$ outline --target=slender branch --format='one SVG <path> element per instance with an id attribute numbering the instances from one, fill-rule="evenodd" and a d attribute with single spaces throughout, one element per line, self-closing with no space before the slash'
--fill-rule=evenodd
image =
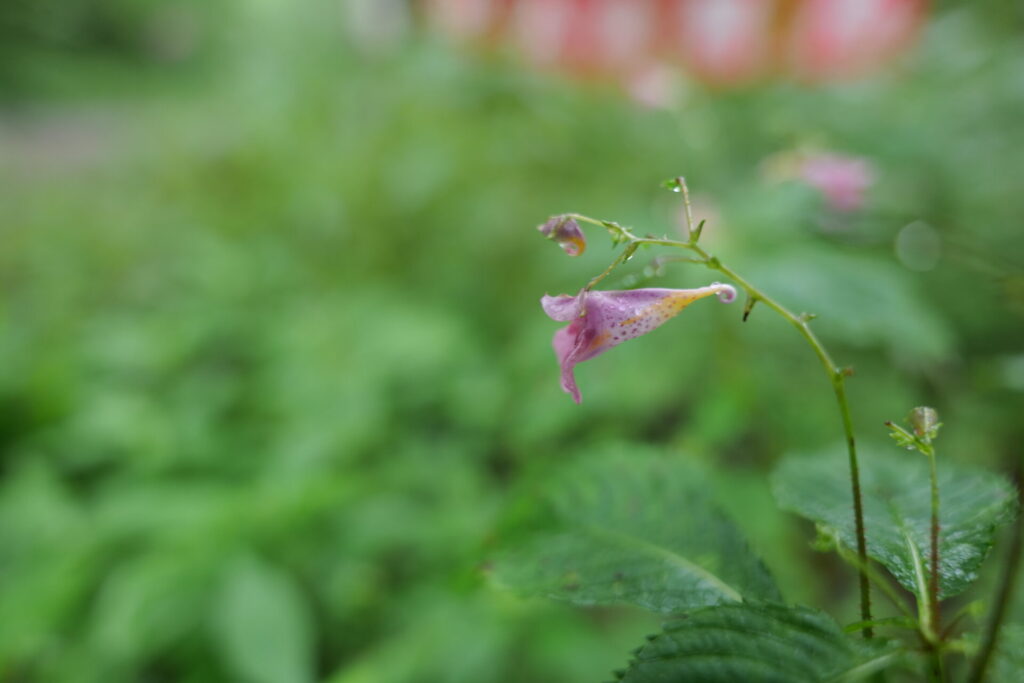
<path id="1" fill-rule="evenodd" d="M 630 243 L 616 259 L 601 273 L 592 279 L 585 287 L 586 290 L 591 290 L 604 279 L 616 268 L 630 259 L 639 245 L 635 243 Z"/>
<path id="2" fill-rule="evenodd" d="M 853 503 L 858 557 L 864 566 L 868 565 L 863 509 L 858 460 L 851 416 L 845 392 L 845 371 L 834 369 L 832 376 L 833 388 L 841 415 L 847 444 L 848 458 Z M 860 588 L 860 607 L 862 615 L 871 615 L 870 590 L 866 571 L 862 568 L 859 576 Z M 866 637 L 870 638 L 872 634 L 868 633 Z"/>
<path id="3" fill-rule="evenodd" d="M 580 214 L 566 214 L 575 220 L 603 227 L 610 232 L 615 240 L 627 242 L 626 248 L 606 270 L 592 280 L 586 288 L 591 289 L 631 256 L 640 245 L 666 246 L 685 249 L 697 255 L 699 262 L 731 279 L 745 291 L 751 303 L 761 302 L 791 323 L 812 348 L 829 377 L 840 413 L 848 451 L 857 551 L 861 566 L 859 577 L 861 621 L 871 622 L 870 582 L 865 568 L 868 564 L 858 461 L 851 417 L 845 390 L 847 371 L 837 366 L 824 346 L 807 324 L 811 317 L 805 314 L 796 315 L 757 288 L 698 245 L 700 231 L 693 228 L 688 190 L 684 178 L 677 178 L 676 183 L 682 193 L 686 215 L 688 242 L 665 238 L 639 237 L 625 227 L 613 222 L 594 219 Z M 863 631 L 866 638 L 873 637 L 873 630 L 869 627 Z"/>
<path id="4" fill-rule="evenodd" d="M 991 657 L 996 647 L 1000 630 L 1013 596 L 1016 584 L 1024 542 L 1024 518 L 1019 513 L 1012 528 L 1012 542 L 1007 555 L 994 603 L 993 611 L 986 629 L 982 645 L 972 664 L 971 670 L 967 680 L 971 683 L 980 683 L 984 678 Z M 1014 478 L 1019 498 L 1021 489 L 1022 473 L 1022 464 L 1018 463 Z"/>

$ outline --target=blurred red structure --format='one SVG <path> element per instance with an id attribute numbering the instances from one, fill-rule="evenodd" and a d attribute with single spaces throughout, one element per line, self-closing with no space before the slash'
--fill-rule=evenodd
<path id="1" fill-rule="evenodd" d="M 510 44 L 530 62 L 581 76 L 627 81 L 635 75 L 666 63 L 680 66 L 694 78 L 718 86 L 735 86 L 770 76 L 788 76 L 810 83 L 860 76 L 876 69 L 911 44 L 926 15 L 928 0 L 423 0 L 431 21 L 444 32 L 460 40 L 493 44 Z"/>

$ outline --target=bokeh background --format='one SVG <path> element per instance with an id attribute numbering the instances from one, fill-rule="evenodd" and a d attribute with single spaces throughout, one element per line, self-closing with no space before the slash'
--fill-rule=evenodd
<path id="1" fill-rule="evenodd" d="M 855 618 L 852 572 L 808 547 L 814 529 L 775 509 L 765 474 L 784 453 L 826 447 L 841 435 L 828 384 L 814 356 L 787 324 L 761 308 L 741 324 L 741 307 L 702 302 L 659 331 L 580 366 L 581 407 L 561 392 L 540 295 L 575 291 L 613 258 L 607 238 L 593 233 L 586 255 L 571 260 L 533 229 L 551 214 L 574 210 L 669 236 L 681 230 L 679 197 L 658 188 L 664 177 L 687 175 L 708 248 L 792 308 L 819 314 L 815 325 L 840 362 L 856 368 L 849 387 L 857 433 L 887 449 L 883 424 L 919 404 L 935 405 L 943 416 L 942 456 L 1010 471 L 1024 438 L 1024 10 L 1010 1 L 869 3 L 868 19 L 814 2 L 641 3 L 535 2 L 6 0 L 0 17 L 0 681 L 248 681 L 255 682 L 602 681 L 658 623 L 630 609 L 583 610 L 511 596 L 488 580 L 488 560 L 530 512 L 534 492 L 549 475 L 595 451 L 653 449 L 706 463 L 721 502 L 750 537 L 790 600 L 827 607 L 846 622 Z M 698 286 L 717 278 L 694 265 L 644 272 L 654 252 L 645 252 L 606 285 Z M 689 12 L 667 36 L 630 14 L 675 4 Z M 816 7 L 818 24 L 796 21 L 802 4 Z M 998 555 L 987 566 L 979 598 L 998 572 Z"/>

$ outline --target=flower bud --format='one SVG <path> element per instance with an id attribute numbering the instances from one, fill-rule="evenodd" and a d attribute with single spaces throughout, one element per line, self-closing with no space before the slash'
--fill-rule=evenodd
<path id="1" fill-rule="evenodd" d="M 914 434 L 919 437 L 933 438 L 941 424 L 938 419 L 938 415 L 934 408 L 928 407 L 916 407 L 911 411 L 909 419 L 914 431 Z"/>
<path id="2" fill-rule="evenodd" d="M 553 240 L 570 256 L 578 256 L 583 253 L 586 247 L 586 242 L 583 232 L 575 219 L 565 216 L 555 216 L 536 228 L 547 238 Z"/>

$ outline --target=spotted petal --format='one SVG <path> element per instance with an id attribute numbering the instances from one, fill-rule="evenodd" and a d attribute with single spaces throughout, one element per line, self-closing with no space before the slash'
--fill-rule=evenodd
<path id="1" fill-rule="evenodd" d="M 574 378 L 574 365 L 592 358 L 621 343 L 652 331 L 680 312 L 695 300 L 716 294 L 725 302 L 735 300 L 736 292 L 731 286 L 716 283 L 706 287 L 695 289 L 669 289 L 655 288 L 615 291 L 582 291 L 575 297 L 561 295 L 557 297 L 546 296 L 541 300 L 545 311 L 553 320 L 572 322 L 554 334 L 553 344 L 561 369 L 561 382 L 563 390 L 572 395 L 575 402 L 579 403 L 582 399 Z"/>

